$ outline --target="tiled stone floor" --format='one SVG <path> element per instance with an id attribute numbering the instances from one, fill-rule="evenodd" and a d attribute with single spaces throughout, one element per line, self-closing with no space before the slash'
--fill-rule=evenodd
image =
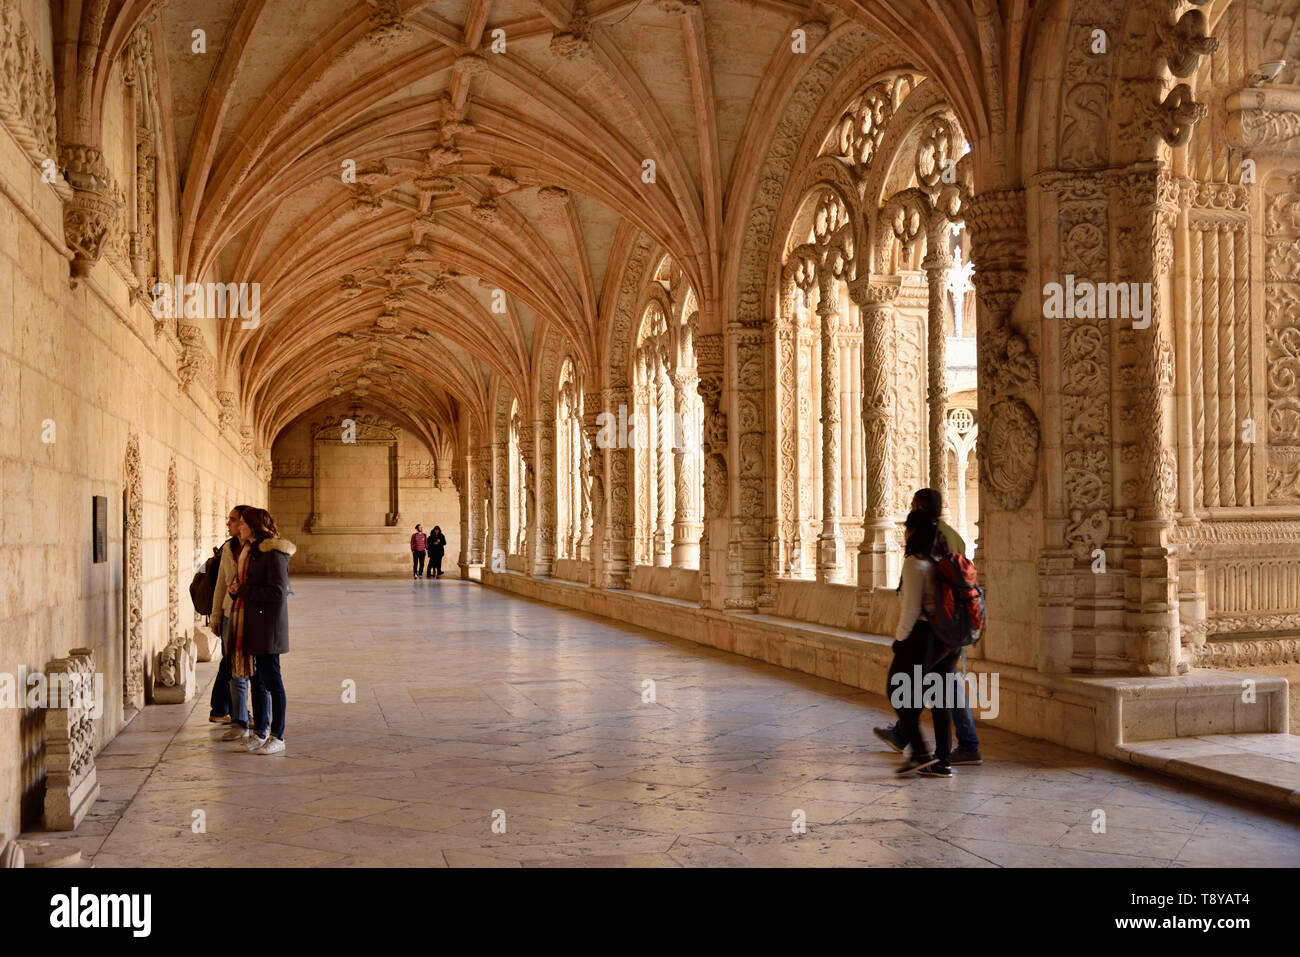
<path id="1" fill-rule="evenodd" d="M 528 601 L 464 582 L 300 578 L 291 602 L 291 653 L 282 662 L 289 698 L 288 754 L 261 758 L 216 742 L 220 729 L 206 722 L 212 663 L 199 698 L 187 705 L 150 706 L 98 756 L 102 798 L 74 836 L 24 835 L 77 845 L 96 866 L 313 866 L 755 865 L 996 866 L 1300 866 L 1300 819 L 1056 746 L 984 728 L 985 766 L 959 769 L 952 780 L 892 778 L 897 759 L 869 731 L 888 717 L 883 698 L 652 633 Z M 341 701 L 346 680 L 356 684 L 356 704 Z M 655 681 L 655 703 L 642 702 L 645 679 Z M 807 833 L 793 833 L 794 813 L 806 815 Z M 495 811 L 505 812 L 505 833 L 492 830 Z M 1097 810 L 1105 812 L 1105 833 L 1092 831 Z M 201 809 L 207 830 L 196 834 L 192 824 Z"/>

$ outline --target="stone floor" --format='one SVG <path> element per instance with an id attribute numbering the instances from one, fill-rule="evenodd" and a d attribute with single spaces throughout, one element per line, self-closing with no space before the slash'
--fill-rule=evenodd
<path id="1" fill-rule="evenodd" d="M 149 707 L 97 757 L 102 797 L 75 836 L 23 835 L 77 846 L 98 866 L 354 866 L 712 865 L 1039 866 L 1300 866 L 1300 819 L 1107 761 L 988 728 L 982 731 L 986 765 L 959 768 L 953 780 L 892 778 L 898 760 L 869 731 L 887 718 L 884 698 L 626 626 L 523 600 L 467 582 L 300 578 L 291 602 L 291 653 L 283 661 L 289 697 L 287 755 L 256 757 L 214 741 L 221 729 L 205 721 L 214 664 L 204 666 L 205 688 L 192 704 Z M 341 700 L 348 681 L 355 682 L 355 704 Z M 798 811 L 807 819 L 806 833 L 793 833 Z M 643 701 L 646 680 L 654 681 L 655 701 Z M 1093 833 L 1099 810 L 1105 814 L 1105 833 Z"/>

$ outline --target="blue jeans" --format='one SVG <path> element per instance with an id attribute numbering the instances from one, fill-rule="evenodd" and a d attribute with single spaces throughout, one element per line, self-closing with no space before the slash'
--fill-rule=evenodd
<path id="1" fill-rule="evenodd" d="M 412 551 L 413 559 L 414 573 L 417 578 L 423 574 L 426 555 L 426 551 Z"/>
<path id="2" fill-rule="evenodd" d="M 280 654 L 256 655 L 256 665 L 252 679 L 252 698 L 254 715 L 253 732 L 256 737 L 265 737 L 269 725 L 270 734 L 283 740 L 285 725 L 286 696 L 280 669 Z"/>
<path id="3" fill-rule="evenodd" d="M 232 669 L 229 663 L 230 633 L 231 619 L 228 615 L 223 621 L 223 666 L 229 678 L 228 682 L 230 706 L 231 723 L 245 729 L 249 728 L 248 696 L 249 682 L 248 677 L 236 677 L 231 673 Z"/>
<path id="4" fill-rule="evenodd" d="M 966 697 L 966 684 L 964 680 L 956 683 L 955 705 L 951 710 L 953 727 L 959 747 L 965 749 L 979 751 L 979 742 L 976 734 L 973 716 Z"/>

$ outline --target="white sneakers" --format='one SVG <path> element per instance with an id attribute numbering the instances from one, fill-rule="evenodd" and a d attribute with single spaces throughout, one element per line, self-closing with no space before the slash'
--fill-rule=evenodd
<path id="1" fill-rule="evenodd" d="M 246 742 L 243 748 L 248 752 L 253 753 L 257 752 L 260 748 L 266 744 L 269 736 L 258 737 L 250 731 Z"/>
<path id="2" fill-rule="evenodd" d="M 284 740 L 269 734 L 263 745 L 253 753 L 261 755 L 267 755 L 285 752 L 285 745 Z"/>

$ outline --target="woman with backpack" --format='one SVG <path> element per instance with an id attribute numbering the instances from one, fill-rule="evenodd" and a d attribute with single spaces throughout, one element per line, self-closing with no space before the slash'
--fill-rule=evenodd
<path id="1" fill-rule="evenodd" d="M 918 510 L 910 513 L 905 523 L 906 539 L 901 585 L 900 614 L 893 647 L 894 657 L 888 676 L 889 697 L 900 720 L 902 736 L 911 752 L 896 773 L 901 777 L 917 773 L 927 776 L 951 777 L 952 771 L 949 763 L 951 718 L 945 699 L 956 656 L 931 634 L 930 621 L 936 610 L 935 564 L 932 556 L 938 533 L 938 523 L 924 512 Z M 939 700 L 931 709 L 937 746 L 933 753 L 926 747 L 920 725 L 923 704 L 936 688 Z"/>
<path id="2" fill-rule="evenodd" d="M 242 514 L 239 526 L 239 536 L 243 546 L 239 555 L 235 579 L 228 591 L 233 600 L 229 632 L 233 649 L 232 676 L 250 676 L 252 684 L 253 721 L 244 750 L 263 755 L 284 753 L 286 695 L 281 675 L 280 657 L 289 651 L 287 601 L 289 590 L 288 564 L 297 547 L 279 536 L 275 521 L 268 511 L 260 508 L 246 508 Z"/>

